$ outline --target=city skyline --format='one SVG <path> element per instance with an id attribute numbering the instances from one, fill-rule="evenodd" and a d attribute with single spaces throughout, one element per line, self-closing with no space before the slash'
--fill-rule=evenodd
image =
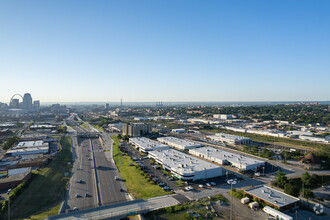
<path id="1" fill-rule="evenodd" d="M 12 94 L 30 93 L 42 103 L 49 102 L 120 102 L 121 97 L 125 102 L 163 102 L 294 101 L 330 101 L 329 83 L 330 79 L 328 58 L 330 54 L 329 30 L 330 16 L 328 12 L 330 3 L 326 1 L 311 2 L 291 1 L 262 2 L 258 1 L 210 1 L 206 4 L 198 1 L 169 1 L 163 2 L 141 1 L 137 2 L 79 1 L 58 1 L 54 2 L 34 1 L 24 2 L 2 1 L 0 5 L 0 26 L 3 32 L 0 36 L 0 69 L 1 75 L 0 102 L 9 103 Z"/>

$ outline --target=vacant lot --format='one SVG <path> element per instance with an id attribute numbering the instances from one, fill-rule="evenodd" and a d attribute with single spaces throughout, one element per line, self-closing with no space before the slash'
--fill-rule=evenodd
<path id="1" fill-rule="evenodd" d="M 57 205 L 63 200 L 67 183 L 69 179 L 72 167 L 72 160 L 71 141 L 70 137 L 66 136 L 62 136 L 60 140 L 61 150 L 53 161 L 52 161 L 44 168 L 34 174 L 28 187 L 11 205 L 10 209 L 11 211 L 11 218 L 16 219 L 26 218 L 32 215 L 46 211 L 48 211 L 47 215 L 52 215 L 57 214 L 58 209 Z M 64 173 L 67 173 L 69 177 L 65 177 Z M 71 164 L 68 165 L 69 161 Z M 53 208 L 50 210 L 48 209 Z M 8 216 L 4 217 L 7 218 Z"/>
<path id="2" fill-rule="evenodd" d="M 147 181 L 146 177 L 144 176 L 144 172 L 140 170 L 137 166 L 130 166 L 131 163 L 137 164 L 128 156 L 123 156 L 119 148 L 119 140 L 117 136 L 110 136 L 114 140 L 113 151 L 114 159 L 117 166 L 120 172 L 120 175 L 123 180 L 125 180 L 125 185 L 128 191 L 133 195 L 135 199 L 145 199 L 160 196 L 171 194 L 171 192 L 166 192 L 159 186 Z"/>

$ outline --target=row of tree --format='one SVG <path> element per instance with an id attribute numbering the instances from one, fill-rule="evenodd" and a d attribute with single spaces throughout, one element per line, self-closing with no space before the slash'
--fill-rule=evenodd
<path id="1" fill-rule="evenodd" d="M 313 198 L 314 196 L 313 192 L 311 191 L 311 187 L 319 185 L 320 181 L 320 177 L 315 174 L 310 175 L 307 171 L 303 174 L 301 178 L 288 180 L 285 174 L 286 173 L 282 171 L 278 171 L 277 173 L 275 182 L 273 184 L 278 187 L 284 189 L 284 192 L 290 195 L 295 196 L 303 195 L 306 198 Z"/>

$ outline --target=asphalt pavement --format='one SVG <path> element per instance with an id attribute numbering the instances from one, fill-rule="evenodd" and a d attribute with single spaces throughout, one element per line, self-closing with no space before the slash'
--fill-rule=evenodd
<path id="1" fill-rule="evenodd" d="M 75 207 L 79 209 L 91 208 L 97 206 L 97 193 L 95 183 L 95 179 L 94 168 L 92 162 L 89 158 L 91 158 L 91 147 L 88 139 L 83 139 L 75 137 L 72 137 L 74 151 L 74 155 L 75 161 L 73 167 L 73 172 L 72 177 L 70 181 L 70 185 L 68 203 L 68 208 L 72 210 Z"/>
<path id="2" fill-rule="evenodd" d="M 118 176 L 118 172 L 116 168 L 113 163 L 106 158 L 103 151 L 103 147 L 98 139 L 92 139 L 92 143 L 94 151 L 95 158 L 96 170 L 98 178 L 99 187 L 101 204 L 104 205 L 127 201 L 128 199 L 128 194 L 124 191 L 126 191 L 124 185 L 121 180 L 115 180 L 115 176 Z"/>

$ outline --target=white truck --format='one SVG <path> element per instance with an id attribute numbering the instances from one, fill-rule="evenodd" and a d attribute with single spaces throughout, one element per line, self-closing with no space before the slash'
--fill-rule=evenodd
<path id="1" fill-rule="evenodd" d="M 271 217 L 272 215 L 275 219 L 288 220 L 293 220 L 293 218 L 292 217 L 285 214 L 268 206 L 265 206 L 263 209 L 263 211 L 270 215 Z"/>

